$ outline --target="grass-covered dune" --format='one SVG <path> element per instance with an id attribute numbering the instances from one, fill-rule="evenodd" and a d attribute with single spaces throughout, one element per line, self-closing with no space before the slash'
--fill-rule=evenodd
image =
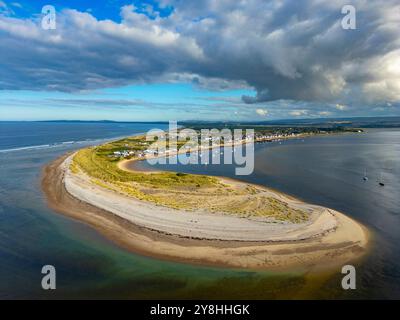
<path id="1" fill-rule="evenodd" d="M 228 214 L 244 217 L 265 217 L 280 221 L 301 222 L 308 219 L 308 212 L 291 207 L 285 202 L 274 197 L 266 190 L 260 187 L 248 184 L 232 182 L 227 180 L 209 176 L 169 172 L 155 172 L 151 173 L 127 171 L 120 168 L 118 163 L 127 157 L 133 160 L 140 159 L 137 155 L 147 149 L 150 143 L 141 136 L 122 139 L 99 146 L 83 149 L 76 153 L 70 167 L 71 172 L 75 174 L 85 174 L 89 176 L 92 182 L 99 186 L 158 205 L 177 209 L 192 210 L 203 210 L 209 212 Z M 129 156 L 116 156 L 114 152 L 129 151 Z"/>

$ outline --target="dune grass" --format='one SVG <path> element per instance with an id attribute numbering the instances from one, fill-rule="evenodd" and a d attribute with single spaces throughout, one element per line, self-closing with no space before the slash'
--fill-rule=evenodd
<path id="1" fill-rule="evenodd" d="M 156 204 L 172 208 L 188 210 L 204 209 L 209 212 L 216 212 L 246 217 L 268 217 L 280 221 L 301 222 L 308 219 L 308 213 L 292 208 L 282 201 L 263 194 L 262 190 L 256 186 L 243 184 L 239 186 L 223 184 L 218 178 L 209 176 L 169 172 L 146 173 L 140 172 L 129 172 L 119 168 L 117 163 L 123 159 L 112 155 L 115 151 L 126 150 L 144 151 L 148 146 L 143 137 L 131 137 L 99 146 L 79 150 L 74 157 L 70 168 L 72 173 L 76 174 L 82 172 L 88 175 L 93 183 L 101 187 Z"/>
<path id="2" fill-rule="evenodd" d="M 120 169 L 117 164 L 121 160 L 117 159 L 109 159 L 103 154 L 98 152 L 96 148 L 81 149 L 74 157 L 73 166 L 77 166 L 90 176 L 109 182 L 136 182 L 146 186 L 157 188 L 183 188 L 181 187 L 190 188 L 210 187 L 220 184 L 216 178 L 203 175 L 198 175 L 184 174 L 171 172 L 151 173 L 130 172 Z"/>

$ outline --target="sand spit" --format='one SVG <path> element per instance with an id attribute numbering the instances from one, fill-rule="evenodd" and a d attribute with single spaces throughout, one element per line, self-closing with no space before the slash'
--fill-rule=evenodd
<path id="1" fill-rule="evenodd" d="M 83 174 L 73 174 L 69 169 L 70 155 L 58 159 L 45 168 L 43 176 L 42 185 L 51 207 L 57 211 L 87 223 L 107 237 L 129 250 L 146 255 L 171 260 L 209 265 L 254 269 L 283 270 L 302 268 L 328 268 L 340 266 L 350 261 L 358 260 L 367 252 L 368 232 L 365 227 L 339 212 L 319 206 L 308 204 L 265 188 L 265 192 L 292 206 L 310 212 L 310 220 L 302 223 L 276 223 L 264 218 L 243 218 L 199 211 L 182 211 L 159 206 L 122 195 L 94 184 L 89 177 Z M 243 183 L 231 179 L 230 183 Z"/>

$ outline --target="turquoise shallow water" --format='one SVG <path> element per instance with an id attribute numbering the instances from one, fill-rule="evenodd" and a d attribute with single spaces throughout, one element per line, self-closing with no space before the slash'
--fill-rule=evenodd
<path id="1" fill-rule="evenodd" d="M 127 135 L 144 131 L 162 125 L 128 125 L 108 124 L 108 128 L 101 124 L 73 124 L 73 128 L 42 124 L 40 130 L 31 123 L 0 126 L 0 149 L 4 150 L 37 145 L 51 144 L 47 147 L 0 152 L 0 298 L 210 298 L 254 298 L 258 299 L 307 297 L 316 298 L 389 298 L 400 297 L 400 255 L 396 245 L 400 239 L 398 205 L 399 167 L 396 161 L 400 152 L 399 143 L 400 131 L 392 130 L 375 131 L 365 135 L 356 136 L 352 135 L 307 139 L 283 144 L 257 145 L 255 174 L 245 178 L 250 181 L 271 186 L 309 201 L 329 206 L 343 211 L 365 223 L 377 234 L 376 241 L 378 247 L 358 270 L 358 291 L 346 292 L 340 289 L 340 274 L 326 276 L 308 277 L 300 273 L 287 274 L 202 267 L 156 260 L 127 252 L 117 247 L 86 225 L 54 213 L 47 206 L 40 188 L 41 169 L 47 163 L 69 150 L 95 143 L 91 141 L 72 144 L 53 144 L 63 142 L 78 141 Z M 53 264 L 57 270 L 57 290 L 49 292 L 43 291 L 40 286 L 41 276 L 40 271 L 43 264 Z M 371 184 L 362 184 L 359 179 L 366 165 L 371 177 L 384 169 L 387 186 L 382 189 L 377 188 L 374 179 L 370 179 Z M 228 175 L 232 168 L 228 166 L 180 167 L 179 170 Z M 23 131 L 24 137 L 14 138 Z M 29 144 L 30 135 L 35 136 Z"/>

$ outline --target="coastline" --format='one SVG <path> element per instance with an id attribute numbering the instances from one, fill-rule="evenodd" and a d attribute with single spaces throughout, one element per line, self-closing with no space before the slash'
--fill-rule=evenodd
<path id="1" fill-rule="evenodd" d="M 67 189 L 65 183 L 66 172 L 64 164 L 69 155 L 66 155 L 49 164 L 44 170 L 43 175 L 42 186 L 51 208 L 66 215 L 89 224 L 110 240 L 130 251 L 148 256 L 175 261 L 205 265 L 238 268 L 272 270 L 318 269 L 335 268 L 351 261 L 357 261 L 364 256 L 368 249 L 369 232 L 364 226 L 340 213 L 329 209 L 330 213 L 334 216 L 337 223 L 336 227 L 327 228 L 321 233 L 315 233 L 307 237 L 292 239 L 287 238 L 265 239 L 257 241 L 250 241 L 235 239 L 202 238 L 162 231 L 133 223 L 115 213 L 96 206 L 87 199 L 82 200 L 71 194 Z M 89 186 L 96 192 L 108 192 L 96 186 Z M 114 194 L 119 203 L 122 196 Z"/>
<path id="2" fill-rule="evenodd" d="M 186 153 L 187 150 L 180 149 L 174 152 L 171 152 L 167 155 L 157 155 L 153 156 L 149 155 L 143 158 L 123 159 L 119 161 L 117 165 L 119 169 L 132 172 L 137 171 L 143 173 L 157 173 L 163 171 L 151 170 L 140 170 L 137 168 L 129 168 L 129 163 L 132 163 L 146 160 L 156 158 L 168 157 L 181 155 Z M 295 136 L 290 136 L 280 137 L 269 139 L 262 139 L 254 140 L 254 145 L 261 143 L 268 143 L 299 139 L 306 139 L 311 138 L 317 136 L 325 136 L 322 134 L 299 134 Z M 212 144 L 205 147 L 199 146 L 197 150 L 191 152 L 198 153 L 207 150 L 211 150 L 219 148 L 223 148 L 223 145 Z M 240 141 L 229 144 L 228 146 L 235 148 L 239 146 L 245 145 L 252 142 Z M 352 132 L 342 132 L 340 133 L 329 133 L 330 136 L 334 135 L 343 134 L 352 134 Z M 224 179 L 229 180 L 229 178 L 218 176 Z"/>

